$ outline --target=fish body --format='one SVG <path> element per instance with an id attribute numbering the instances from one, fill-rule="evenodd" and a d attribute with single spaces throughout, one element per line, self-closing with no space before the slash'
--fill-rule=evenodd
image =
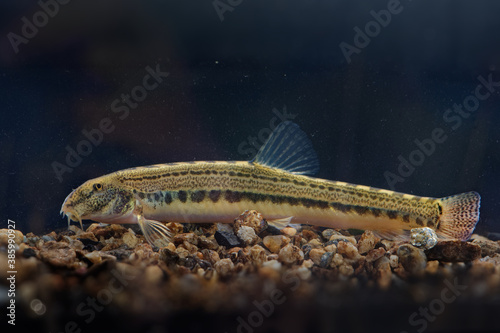
<path id="1" fill-rule="evenodd" d="M 307 136 L 294 123 L 286 122 L 279 125 L 253 161 L 226 162 L 222 161 L 160 164 L 123 170 L 90 180 L 71 193 L 64 202 L 62 210 L 70 219 L 78 221 L 86 218 L 105 223 L 138 223 L 149 241 L 154 244 L 164 244 L 170 236 L 169 230 L 160 222 L 198 223 L 209 222 L 233 223 L 234 218 L 247 209 L 256 209 L 269 221 L 282 225 L 287 223 L 316 225 L 331 228 L 372 230 L 386 238 L 395 238 L 407 235 L 412 228 L 430 227 L 442 238 L 469 239 L 479 218 L 479 194 L 471 192 L 444 198 L 421 197 L 377 188 L 315 178 L 305 175 L 318 171 L 318 161 Z"/>

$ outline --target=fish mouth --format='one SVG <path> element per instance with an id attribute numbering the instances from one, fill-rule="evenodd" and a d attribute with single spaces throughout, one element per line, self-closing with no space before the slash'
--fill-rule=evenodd
<path id="1" fill-rule="evenodd" d="M 75 191 L 73 190 L 66 198 L 64 201 L 62 206 L 60 212 L 63 218 L 66 217 L 68 218 L 68 228 L 70 225 L 71 221 L 79 222 L 82 230 L 83 230 L 83 226 L 81 217 L 75 209 L 73 208 L 74 206 L 71 200 L 70 199 L 73 194 Z"/>

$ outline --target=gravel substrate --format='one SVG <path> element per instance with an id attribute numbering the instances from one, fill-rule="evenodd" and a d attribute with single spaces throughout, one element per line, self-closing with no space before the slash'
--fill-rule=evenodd
<path id="1" fill-rule="evenodd" d="M 361 233 L 304 226 L 299 230 L 290 227 L 280 230 L 271 227 L 256 211 L 248 211 L 239 216 L 232 225 L 211 224 L 187 225 L 168 223 L 176 235 L 167 247 L 159 249 L 150 246 L 135 226 L 90 224 L 84 231 L 75 226 L 58 233 L 54 232 L 41 236 L 16 232 L 16 328 L 26 327 L 44 332 L 107 332 L 111 331 L 172 332 L 182 331 L 225 332 L 376 332 L 445 332 L 500 331 L 500 243 L 475 234 L 469 242 L 441 241 L 433 249 L 424 251 L 407 243 L 381 240 L 368 231 Z M 0 231 L 1 304 L 3 309 L 8 305 L 7 256 L 8 230 Z"/>

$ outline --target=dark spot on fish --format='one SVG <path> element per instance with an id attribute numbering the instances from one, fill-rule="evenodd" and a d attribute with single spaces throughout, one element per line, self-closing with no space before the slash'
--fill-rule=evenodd
<path id="1" fill-rule="evenodd" d="M 325 186 L 323 185 L 319 185 L 319 189 L 324 190 L 325 188 Z"/>
<path id="2" fill-rule="evenodd" d="M 245 192 L 244 194 L 245 198 L 246 198 L 254 203 L 258 202 L 259 201 L 263 201 L 263 195 L 257 193 L 251 192 Z"/>
<path id="3" fill-rule="evenodd" d="M 181 175 L 187 175 L 188 173 L 188 171 L 183 171 L 182 170 Z"/>
<path id="4" fill-rule="evenodd" d="M 181 190 L 179 191 L 178 192 L 178 198 L 181 202 L 185 203 L 187 200 L 187 195 L 186 191 Z"/>
<path id="5" fill-rule="evenodd" d="M 206 193 L 204 190 L 198 190 L 200 191 L 195 191 L 192 193 L 191 194 L 191 200 L 196 203 L 203 201 Z"/>
<path id="6" fill-rule="evenodd" d="M 212 174 L 216 175 L 219 173 L 215 170 L 212 170 Z"/>
<path id="7" fill-rule="evenodd" d="M 144 199 L 145 197 L 145 193 L 141 192 L 139 192 L 138 195 L 141 199 Z"/>
<path id="8" fill-rule="evenodd" d="M 287 200 L 290 205 L 295 206 L 299 204 L 299 200 L 297 198 L 293 197 L 288 197 L 288 200 Z"/>
<path id="9" fill-rule="evenodd" d="M 192 170 L 191 169 L 190 174 L 194 175 L 198 175 L 203 174 L 203 171 L 196 171 Z"/>
<path id="10" fill-rule="evenodd" d="M 208 175 L 210 175 L 211 171 L 212 170 L 207 170 L 209 169 L 205 170 L 205 174 Z"/>
<path id="11" fill-rule="evenodd" d="M 237 191 L 234 191 L 228 190 L 226 191 L 225 192 L 225 196 L 224 194 L 226 201 L 232 203 L 241 201 L 242 197 L 242 193 Z"/>
<path id="12" fill-rule="evenodd" d="M 236 176 L 236 173 L 234 171 L 230 171 L 229 174 L 229 176 L 234 176 L 232 177 Z"/>
<path id="13" fill-rule="evenodd" d="M 317 201 L 317 206 L 322 209 L 327 209 L 329 206 L 328 202 L 324 201 Z"/>
<path id="14" fill-rule="evenodd" d="M 348 205 L 344 205 L 339 203 L 333 202 L 329 205 L 334 209 L 341 212 L 346 213 L 350 211 L 352 207 L 353 206 Z"/>
<path id="15" fill-rule="evenodd" d="M 173 172 L 172 175 L 175 176 L 179 176 L 179 173 L 177 172 Z"/>
<path id="16" fill-rule="evenodd" d="M 416 224 L 420 226 L 423 226 L 424 225 L 423 220 L 419 217 L 417 217 L 416 220 Z"/>
<path id="17" fill-rule="evenodd" d="M 309 184 L 311 188 L 316 188 L 319 187 L 315 184 L 311 184 L 313 183 Z"/>
<path id="18" fill-rule="evenodd" d="M 377 208 L 371 208 L 370 211 L 371 212 L 373 216 L 377 217 L 381 215 L 382 214 L 382 210 Z"/>
<path id="19" fill-rule="evenodd" d="M 362 215 L 366 214 L 369 210 L 367 207 L 359 206 L 353 206 L 354 211 L 360 215 Z"/>
<path id="20" fill-rule="evenodd" d="M 209 194 L 209 196 L 210 200 L 214 202 L 214 203 L 218 201 L 220 197 L 221 193 L 221 191 L 219 190 L 211 190 Z"/>
<path id="21" fill-rule="evenodd" d="M 328 187 L 329 192 L 330 191 L 334 191 L 335 189 L 332 187 Z"/>
<path id="22" fill-rule="evenodd" d="M 281 182 L 286 182 L 287 183 L 291 181 L 287 178 L 281 178 Z"/>
<path id="23" fill-rule="evenodd" d="M 172 201 L 173 200 L 171 195 L 170 192 L 165 192 L 165 196 L 164 200 L 167 205 L 171 203 Z"/>
<path id="24" fill-rule="evenodd" d="M 437 206 L 438 206 L 439 215 L 443 215 L 442 214 L 443 210 L 442 212 L 442 207 L 439 203 Z"/>
<path id="25" fill-rule="evenodd" d="M 398 217 L 398 213 L 394 211 L 387 211 L 387 216 L 391 219 L 396 219 Z"/>
<path id="26" fill-rule="evenodd" d="M 154 196 L 155 201 L 157 201 L 157 203 L 160 199 L 161 198 L 159 194 L 157 193 L 155 193 Z"/>
<path id="27" fill-rule="evenodd" d="M 314 201 L 310 199 L 305 198 L 301 198 L 300 201 L 302 205 L 308 208 L 312 207 L 314 205 Z"/>
<path id="28" fill-rule="evenodd" d="M 147 195 L 147 200 L 151 202 L 152 200 L 152 195 L 153 194 L 149 193 Z"/>
<path id="29" fill-rule="evenodd" d="M 410 222 L 410 215 L 408 214 L 403 214 L 402 217 L 403 222 L 408 223 Z"/>
<path id="30" fill-rule="evenodd" d="M 430 220 L 427 220 L 426 226 L 432 228 L 434 228 L 435 224 L 434 221 L 433 221 L 429 219 Z"/>

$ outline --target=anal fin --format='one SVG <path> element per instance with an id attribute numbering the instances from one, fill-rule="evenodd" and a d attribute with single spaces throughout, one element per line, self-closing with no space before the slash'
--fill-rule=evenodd
<path id="1" fill-rule="evenodd" d="M 293 216 L 289 217 L 287 217 L 279 219 L 271 220 L 267 220 L 268 224 L 276 228 L 281 230 L 282 229 L 289 225 L 291 225 L 291 221 L 293 218 Z"/>

